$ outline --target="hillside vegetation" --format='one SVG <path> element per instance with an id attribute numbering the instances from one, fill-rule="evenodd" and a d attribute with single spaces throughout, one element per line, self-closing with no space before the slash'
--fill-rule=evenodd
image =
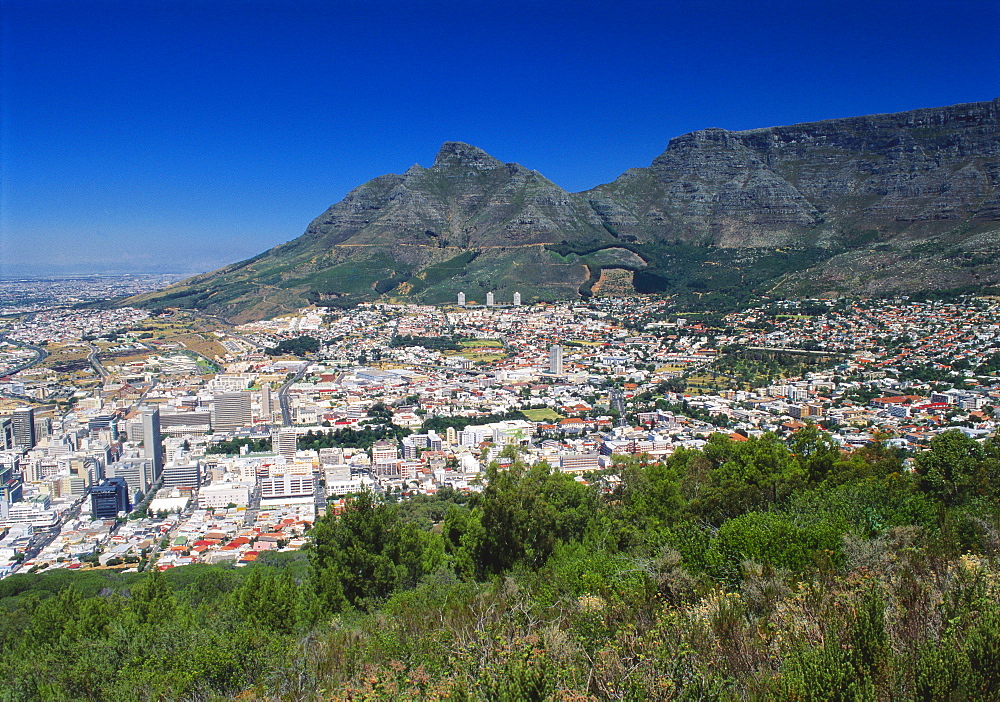
<path id="1" fill-rule="evenodd" d="M 702 450 L 679 450 L 663 463 L 621 457 L 613 475 L 593 475 L 588 485 L 541 465 L 523 466 L 509 446 L 510 469 L 489 468 L 485 490 L 469 499 L 451 492 L 397 504 L 382 504 L 369 493 L 358 495 L 341 517 L 323 516 L 313 528 L 307 553 L 277 554 L 242 569 L 190 565 L 161 573 L 123 575 L 105 572 L 13 576 L 0 583 L 0 700 L 148 700 L 286 700 L 900 700 L 997 699 L 1000 694 L 1000 443 L 977 443 L 956 431 L 944 433 L 906 469 L 903 456 L 879 442 L 846 455 L 817 429 L 807 426 L 787 444 L 770 434 L 740 442 L 716 433 Z"/>

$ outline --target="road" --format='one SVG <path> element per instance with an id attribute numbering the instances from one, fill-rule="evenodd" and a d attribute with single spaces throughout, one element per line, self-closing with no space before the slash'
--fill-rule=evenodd
<path id="1" fill-rule="evenodd" d="M 260 484 L 257 483 L 250 497 L 244 517 L 244 525 L 248 527 L 253 526 L 256 520 L 256 516 L 260 507 L 261 491 Z"/>
<path id="2" fill-rule="evenodd" d="M 308 362 L 301 370 L 283 384 L 278 392 L 279 403 L 281 410 L 283 426 L 292 427 L 292 422 L 288 394 L 290 387 L 304 376 L 308 368 Z"/>
<path id="3" fill-rule="evenodd" d="M 78 518 L 83 500 L 87 498 L 84 496 L 65 512 L 55 525 L 35 534 L 30 541 L 28 547 L 25 551 L 25 556 L 24 561 L 29 561 L 35 558 L 45 548 L 60 534 L 63 527 L 67 522 Z M 12 574 L 18 572 L 22 566 L 20 564 L 12 570 Z"/>
<path id="4" fill-rule="evenodd" d="M 24 343 L 10 339 L 4 335 L 0 334 L 0 342 L 4 342 L 30 349 L 36 353 L 36 358 L 33 360 L 20 365 L 14 368 L 4 372 L 4 375 L 12 375 L 32 367 L 48 357 L 48 353 L 44 348 L 30 344 Z"/>
<path id="5" fill-rule="evenodd" d="M 99 360 L 98 356 L 100 349 L 92 343 L 87 343 L 91 350 L 91 352 L 87 358 L 88 361 L 95 371 L 98 373 L 102 380 L 105 380 L 110 376 Z"/>

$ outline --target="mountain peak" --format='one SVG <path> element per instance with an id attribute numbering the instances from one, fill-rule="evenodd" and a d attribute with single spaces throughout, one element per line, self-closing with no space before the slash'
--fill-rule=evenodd
<path id="1" fill-rule="evenodd" d="M 490 170 L 504 167 L 503 163 L 479 148 L 463 142 L 449 141 L 442 145 L 435 159 L 434 166 L 451 167 L 457 166 L 482 170 Z"/>
<path id="2" fill-rule="evenodd" d="M 358 187 L 311 222 L 304 235 L 256 257 L 130 302 L 153 308 L 194 307 L 243 322 L 313 303 L 338 307 L 387 298 L 432 303 L 451 303 L 459 292 L 487 288 L 500 295 L 517 290 L 527 299 L 586 298 L 611 281 L 641 293 L 668 293 L 685 304 L 704 306 L 703 294 L 720 307 L 764 293 L 811 297 L 822 294 L 864 297 L 1000 285 L 1000 178 L 993 164 L 1000 162 L 1000 100 L 742 131 L 706 129 L 675 137 L 649 168 L 632 169 L 614 182 L 575 195 L 516 163 L 503 163 L 476 147 L 455 140 L 443 143 L 431 169 L 413 166 L 404 173 L 379 176 Z"/>

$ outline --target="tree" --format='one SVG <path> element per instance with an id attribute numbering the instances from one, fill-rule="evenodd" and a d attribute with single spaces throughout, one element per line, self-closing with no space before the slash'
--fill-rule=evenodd
<path id="1" fill-rule="evenodd" d="M 806 473 L 778 437 L 771 433 L 766 433 L 759 438 L 752 437 L 742 442 L 735 441 L 728 436 L 716 433 L 710 436 L 703 452 L 712 465 L 707 482 L 701 494 L 692 504 L 692 510 L 717 524 L 748 511 L 764 508 L 783 501 L 797 488 L 805 483 Z"/>
<path id="2" fill-rule="evenodd" d="M 396 505 L 379 504 L 369 490 L 360 493 L 349 503 L 340 518 L 328 513 L 318 520 L 312 531 L 313 545 L 310 555 L 316 590 L 326 606 L 338 611 L 348 605 L 366 608 L 386 598 L 398 589 L 414 586 L 425 570 L 425 565 L 424 550 L 435 536 L 423 533 L 414 525 L 401 523 Z"/>
<path id="3" fill-rule="evenodd" d="M 810 424 L 796 432 L 791 443 L 791 450 L 806 474 L 808 481 L 813 484 L 821 483 L 829 476 L 840 456 L 840 448 L 827 433 L 820 431 L 814 424 Z"/>
<path id="4" fill-rule="evenodd" d="M 494 463 L 487 470 L 488 483 L 477 505 L 482 529 L 476 560 L 480 576 L 503 572 L 521 562 L 535 568 L 543 564 L 559 541 L 581 537 L 597 509 L 596 496 L 592 489 L 553 469 L 543 462 L 529 468 L 516 460 L 510 468 L 502 470 Z"/>
<path id="5" fill-rule="evenodd" d="M 938 435 L 932 440 L 929 450 L 918 454 L 913 463 L 918 476 L 917 483 L 920 490 L 941 500 L 946 506 L 954 506 L 963 504 L 973 497 L 995 496 L 997 492 L 997 483 L 1000 478 L 1000 464 L 995 446 L 992 440 L 986 448 L 959 430 L 949 430 Z"/>

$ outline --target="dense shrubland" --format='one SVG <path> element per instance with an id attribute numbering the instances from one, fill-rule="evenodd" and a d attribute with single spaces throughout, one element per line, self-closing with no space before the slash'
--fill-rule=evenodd
<path id="1" fill-rule="evenodd" d="M 662 464 L 624 457 L 612 476 L 594 475 L 589 487 L 543 466 L 490 469 L 485 491 L 460 505 L 451 491 L 412 503 L 383 504 L 365 493 L 339 518 L 319 519 L 307 554 L 280 554 L 243 569 L 191 566 L 159 574 L 60 573 L 0 581 L 0 699 L 303 699 L 472 699 L 499 700 L 669 699 L 930 700 L 1000 698 L 1000 525 L 996 503 L 1000 486 L 1000 445 L 976 443 L 956 431 L 943 434 L 908 467 L 899 453 L 878 443 L 846 455 L 811 426 L 786 443 L 771 435 L 740 442 L 715 434 L 703 450 L 680 450 Z"/>

